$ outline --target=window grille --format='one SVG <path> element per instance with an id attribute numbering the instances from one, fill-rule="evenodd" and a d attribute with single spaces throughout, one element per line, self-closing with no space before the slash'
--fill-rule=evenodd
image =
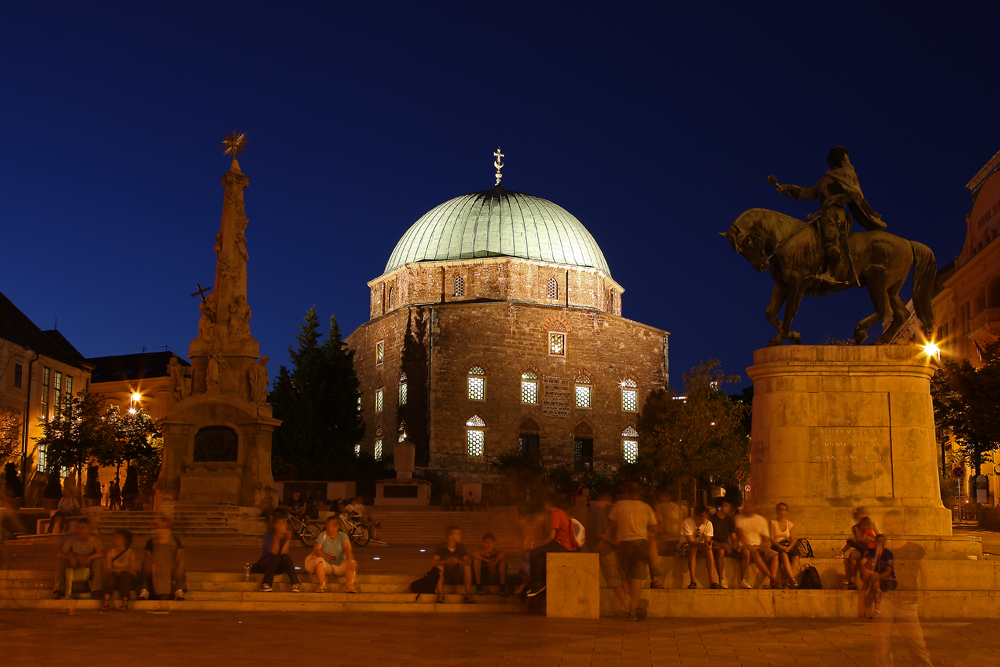
<path id="1" fill-rule="evenodd" d="M 399 405 L 406 405 L 407 403 L 408 383 L 406 374 L 405 372 L 400 375 L 399 390 Z"/>
<path id="2" fill-rule="evenodd" d="M 579 375 L 575 381 L 575 403 L 576 407 L 588 409 L 592 407 L 592 388 L 589 377 L 585 375 Z"/>
<path id="3" fill-rule="evenodd" d="M 638 438 L 638 433 L 636 429 L 632 426 L 628 426 L 622 431 L 622 436 L 626 438 Z"/>
<path id="4" fill-rule="evenodd" d="M 384 358 L 384 340 L 382 341 L 378 341 L 376 345 L 376 351 L 375 356 L 377 365 L 382 365 Z"/>
<path id="5" fill-rule="evenodd" d="M 549 354 L 553 356 L 565 356 L 566 352 L 566 334 L 558 332 L 550 332 L 548 336 L 549 348 Z"/>
<path id="6" fill-rule="evenodd" d="M 522 403 L 533 404 L 538 404 L 538 389 L 537 374 L 531 371 L 524 371 L 522 375 L 521 392 L 522 390 Z"/>
<path id="7" fill-rule="evenodd" d="M 622 382 L 622 387 L 621 391 L 622 399 L 622 410 L 626 412 L 637 412 L 638 394 L 635 381 L 629 379 Z"/>
<path id="8" fill-rule="evenodd" d="M 477 415 L 475 415 L 467 421 L 466 425 L 470 427 L 485 428 L 485 422 Z"/>
<path id="9" fill-rule="evenodd" d="M 384 392 L 382 388 L 376 389 L 375 402 L 375 410 L 378 414 L 383 411 L 384 401 Z"/>
<path id="10" fill-rule="evenodd" d="M 546 298 L 551 299 L 557 299 L 559 295 L 558 293 L 559 291 L 558 283 L 554 277 L 550 277 L 547 281 L 546 286 Z"/>
<path id="11" fill-rule="evenodd" d="M 465 297 L 465 279 L 461 276 L 455 276 L 453 283 L 454 284 L 453 291 L 453 297 Z"/>
<path id="12" fill-rule="evenodd" d="M 623 460 L 627 463 L 633 464 L 637 462 L 638 452 L 638 441 L 634 439 L 623 439 L 622 443 L 623 449 Z"/>
<path id="13" fill-rule="evenodd" d="M 485 400 L 485 391 L 486 383 L 485 372 L 482 368 L 477 366 L 470 369 L 468 375 L 468 397 L 472 400 Z"/>
<path id="14" fill-rule="evenodd" d="M 394 308 L 395 304 L 395 292 L 394 287 L 390 287 L 388 293 L 388 300 L 390 309 Z"/>
<path id="15" fill-rule="evenodd" d="M 382 461 L 383 442 L 381 439 L 375 440 L 374 456 L 377 461 Z"/>
<path id="16" fill-rule="evenodd" d="M 474 429 L 467 429 L 467 455 L 470 456 L 480 457 L 484 455 L 485 447 L 485 431 Z"/>

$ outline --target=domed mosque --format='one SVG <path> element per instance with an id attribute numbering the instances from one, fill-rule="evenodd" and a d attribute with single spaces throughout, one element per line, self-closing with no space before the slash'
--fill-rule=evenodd
<path id="1" fill-rule="evenodd" d="M 490 458 L 513 451 L 539 454 L 547 465 L 572 463 L 580 470 L 608 471 L 638 456 L 636 420 L 647 395 L 668 384 L 668 332 L 621 317 L 623 288 L 615 281 L 597 241 L 575 216 L 551 201 L 502 187 L 498 152 L 495 188 L 460 196 L 430 209 L 405 232 L 390 255 L 383 274 L 370 282 L 370 319 L 347 338 L 362 391 L 359 407 L 366 422 L 366 435 L 359 448 L 379 457 L 391 455 L 396 441 L 414 442 L 416 465 L 445 471 L 463 482 L 490 482 Z"/>

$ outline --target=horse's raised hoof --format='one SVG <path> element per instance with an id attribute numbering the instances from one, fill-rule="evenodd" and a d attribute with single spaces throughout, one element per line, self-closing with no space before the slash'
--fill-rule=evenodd
<path id="1" fill-rule="evenodd" d="M 781 346 L 784 338 L 777 336 L 773 338 L 768 342 L 768 347 L 777 346 Z"/>
<path id="2" fill-rule="evenodd" d="M 855 332 L 854 340 L 856 345 L 862 345 L 868 337 L 867 331 L 861 330 Z"/>
<path id="3" fill-rule="evenodd" d="M 788 336 L 788 340 L 793 344 L 797 345 L 801 345 L 801 336 L 799 332 L 790 332 Z"/>

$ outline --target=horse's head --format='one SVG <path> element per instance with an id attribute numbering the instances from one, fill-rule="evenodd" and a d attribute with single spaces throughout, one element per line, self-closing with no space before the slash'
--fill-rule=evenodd
<path id="1" fill-rule="evenodd" d="M 748 217 L 749 211 L 740 216 L 725 233 L 719 235 L 728 239 L 734 251 L 746 258 L 759 273 L 768 270 L 770 266 L 769 259 L 765 247 L 765 240 L 763 234 L 757 225 L 757 220 Z"/>

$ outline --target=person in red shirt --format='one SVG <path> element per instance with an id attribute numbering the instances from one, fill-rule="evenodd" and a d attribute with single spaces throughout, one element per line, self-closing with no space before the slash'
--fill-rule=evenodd
<path id="1" fill-rule="evenodd" d="M 576 542 L 573 526 L 569 516 L 559 505 L 563 495 L 554 493 L 548 495 L 544 502 L 544 510 L 549 513 L 549 531 L 544 542 L 530 552 L 530 565 L 532 588 L 528 593 L 527 597 L 534 597 L 545 590 L 546 570 L 546 555 L 553 552 L 560 553 L 577 551 L 579 547 Z"/>

